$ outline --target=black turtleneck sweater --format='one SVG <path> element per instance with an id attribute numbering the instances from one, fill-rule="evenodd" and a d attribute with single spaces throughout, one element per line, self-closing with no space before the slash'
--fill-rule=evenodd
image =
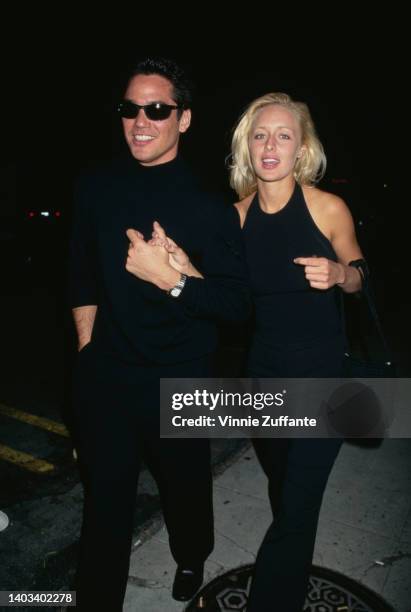
<path id="1" fill-rule="evenodd" d="M 247 318 L 251 303 L 244 262 L 239 223 L 235 210 L 204 192 L 184 163 L 178 158 L 168 163 L 145 168 L 134 160 L 116 163 L 79 181 L 76 191 L 74 218 L 70 247 L 70 301 L 73 308 L 88 305 L 98 305 L 92 338 L 103 350 L 124 361 L 139 364 L 161 364 L 176 363 L 201 357 L 213 351 L 217 341 L 216 321 L 236 322 Z M 127 229 L 134 228 L 143 233 L 146 240 L 150 238 L 154 219 L 160 222 L 169 236 L 184 249 L 205 279 L 189 277 L 180 296 L 174 299 L 152 284 L 137 278 L 125 269 L 128 248 Z"/>

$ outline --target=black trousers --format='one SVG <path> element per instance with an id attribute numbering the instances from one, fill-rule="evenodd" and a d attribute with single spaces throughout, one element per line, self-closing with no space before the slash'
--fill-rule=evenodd
<path id="1" fill-rule="evenodd" d="M 158 485 L 171 551 L 176 562 L 190 567 L 204 562 L 213 548 L 212 478 L 211 474 L 209 441 L 205 439 L 159 439 L 159 377 L 210 377 L 209 357 L 171 366 L 145 367 L 122 364 L 107 355 L 91 342 L 79 353 L 73 384 L 74 437 L 84 489 L 84 508 L 75 587 L 77 591 L 77 608 L 83 610 L 102 609 L 121 612 L 127 583 L 138 478 L 143 458 L 150 469 Z"/>
<path id="2" fill-rule="evenodd" d="M 266 534 L 258 552 L 247 612 L 302 612 L 306 595 L 322 499 L 328 478 L 342 443 L 341 439 L 257 439 L 253 441 L 257 456 L 268 479 L 269 497 L 273 515 L 273 521 Z M 337 377 L 341 375 L 344 341 L 339 337 L 325 341 L 297 346 L 259 350 L 258 343 L 251 351 L 248 368 L 248 375 L 254 377 Z"/>

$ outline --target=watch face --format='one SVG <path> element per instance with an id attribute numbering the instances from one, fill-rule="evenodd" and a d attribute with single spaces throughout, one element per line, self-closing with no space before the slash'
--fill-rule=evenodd
<path id="1" fill-rule="evenodd" d="M 174 297 L 178 297 L 180 294 L 182 289 L 175 287 L 170 291 L 170 295 Z"/>

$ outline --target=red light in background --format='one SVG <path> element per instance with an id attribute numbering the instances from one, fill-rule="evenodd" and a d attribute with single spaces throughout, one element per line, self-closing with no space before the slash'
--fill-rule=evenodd
<path id="1" fill-rule="evenodd" d="M 30 211 L 28 214 L 29 217 L 32 218 L 34 217 L 36 213 L 34 211 Z"/>
<path id="2" fill-rule="evenodd" d="M 61 212 L 59 211 L 55 211 L 55 217 L 59 217 L 61 216 Z"/>

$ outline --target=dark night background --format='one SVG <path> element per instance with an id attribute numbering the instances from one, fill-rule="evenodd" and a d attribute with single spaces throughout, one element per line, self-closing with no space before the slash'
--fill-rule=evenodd
<path id="1" fill-rule="evenodd" d="M 175 27 L 159 5 L 139 6 L 139 19 L 128 13 L 124 6 L 108 28 L 97 14 L 85 25 L 80 14 L 69 23 L 63 9 L 60 15 L 48 15 L 49 26 L 33 24 L 32 34 L 5 44 L 1 122 L 0 195 L 0 301 L 2 359 L 0 403 L 55 420 L 67 419 L 68 392 L 74 340 L 65 298 L 66 249 L 74 178 L 80 173 L 114 155 L 125 154 L 120 121 L 114 111 L 128 71 L 137 60 L 148 55 L 172 56 L 186 67 L 195 85 L 192 126 L 181 142 L 181 154 L 201 173 L 210 187 L 225 192 L 229 201 L 236 197 L 229 189 L 225 159 L 229 152 L 231 129 L 245 106 L 255 97 L 271 91 L 283 91 L 308 104 L 328 158 L 328 171 L 320 186 L 343 196 L 353 213 L 360 242 L 370 263 L 382 319 L 403 375 L 410 376 L 407 292 L 400 290 L 407 273 L 406 246 L 408 242 L 407 209 L 401 185 L 405 180 L 399 164 L 404 158 L 405 128 L 408 121 L 404 106 L 404 74 L 401 68 L 397 34 L 384 14 L 377 29 L 375 9 L 361 25 L 357 20 L 342 22 L 340 6 L 321 13 L 318 34 L 301 17 L 285 20 L 264 15 L 264 6 L 255 6 L 255 14 L 245 12 L 242 26 L 232 23 L 224 29 L 215 16 L 208 25 L 202 5 L 188 26 Z M 71 518 L 63 499 L 79 481 L 68 440 L 55 437 L 38 438 L 29 425 L 18 425 L 0 414 L 1 442 L 54 462 L 57 471 L 49 476 L 33 474 L 0 460 L 0 509 L 13 508 L 16 525 L 24 523 L 34 507 L 33 532 L 18 532 L 8 544 L 6 531 L 3 536 L 10 555 L 0 580 L 8 587 L 54 588 L 73 569 L 73 534 L 70 530 Z M 57 513 L 54 506 L 43 509 L 42 498 L 60 505 L 63 526 L 57 534 L 48 529 Z M 142 493 L 142 523 L 159 501 Z M 63 551 L 46 562 L 45 550 Z M 42 541 L 38 536 L 38 522 L 46 531 Z M 159 24 L 168 29 L 167 40 L 159 31 Z M 24 538 L 25 546 L 16 546 L 16 537 Z M 39 217 L 40 211 L 50 211 L 51 217 Z M 174 6 L 175 17 L 183 8 Z"/>
<path id="2" fill-rule="evenodd" d="M 245 106 L 256 97 L 270 91 L 284 91 L 308 103 L 328 157 L 328 171 L 322 186 L 343 195 L 355 214 L 372 216 L 387 228 L 387 239 L 396 251 L 399 241 L 391 236 L 392 212 L 399 213 L 399 186 L 393 184 L 393 169 L 403 140 L 395 94 L 399 87 L 401 53 L 387 15 L 377 15 L 376 10 L 362 23 L 337 9 L 319 15 L 315 31 L 301 14 L 298 22 L 261 15 L 244 16 L 240 29 L 235 21 L 226 28 L 219 21 L 201 13 L 187 25 L 177 24 L 179 17 L 153 8 L 142 15 L 114 14 L 110 27 L 100 15 L 90 22 L 78 18 L 66 21 L 67 14 L 43 35 L 43 29 L 31 35 L 18 70 L 11 71 L 9 91 L 15 95 L 4 97 L 2 166 L 18 162 L 18 214 L 41 208 L 62 211 L 61 228 L 69 217 L 73 178 L 82 170 L 113 155 L 125 153 L 119 121 L 113 110 L 121 94 L 127 72 L 139 58 L 152 54 L 174 57 L 186 67 L 195 85 L 194 118 L 189 132 L 184 136 L 181 149 L 184 156 L 203 173 L 210 186 L 225 191 L 231 201 L 235 196 L 229 190 L 225 159 L 229 151 L 231 129 Z M 167 35 L 160 33 L 160 26 L 167 29 Z M 394 116 L 397 121 L 391 129 L 390 122 Z"/>
<path id="3" fill-rule="evenodd" d="M 17 205 L 11 195 L 2 211 L 2 219 L 20 238 L 11 245 L 13 263 L 30 258 L 31 270 L 40 265 L 40 275 L 49 273 L 63 282 L 66 238 L 70 220 L 73 180 L 79 173 L 115 155 L 128 154 L 114 108 L 121 97 L 127 74 L 137 60 L 148 55 L 171 56 L 185 66 L 194 84 L 193 122 L 181 145 L 182 155 L 201 173 L 211 188 L 225 192 L 228 201 L 235 201 L 235 195 L 229 188 L 225 160 L 229 152 L 231 130 L 242 111 L 252 99 L 270 91 L 284 91 L 308 104 L 328 158 L 327 173 L 320 186 L 343 196 L 353 213 L 362 245 L 376 275 L 389 259 L 396 264 L 403 259 L 407 233 L 399 167 L 404 155 L 403 120 L 397 95 L 403 81 L 400 46 L 388 16 L 375 13 L 362 23 L 338 12 L 322 14 L 315 31 L 301 16 L 297 23 L 280 19 L 275 21 L 261 15 L 251 16 L 246 28 L 238 29 L 234 21 L 228 28 L 202 14 L 188 26 L 178 25 L 159 9 L 159 15 L 144 18 L 126 13 L 114 17 L 110 28 L 104 21 L 65 23 L 49 30 L 44 38 L 38 31 L 26 46 L 21 66 L 11 74 L 9 90 L 13 95 L 4 97 L 2 172 L 11 193 L 17 176 Z M 47 220 L 37 215 L 42 208 L 61 215 Z M 159 33 L 159 25 L 168 27 L 167 37 Z M 7 264 L 4 275 L 16 277 Z"/>
<path id="4" fill-rule="evenodd" d="M 309 57 L 310 49 L 300 48 L 300 55 L 295 58 L 281 48 L 241 49 L 204 47 L 200 44 L 182 51 L 172 45 L 143 45 L 127 42 L 115 47 L 96 37 L 88 41 L 80 41 L 53 65 L 50 59 L 51 48 L 37 59 L 25 75 L 20 103 L 23 119 L 18 126 L 23 131 L 21 143 L 16 142 L 16 132 L 11 128 L 10 134 L 22 163 L 23 179 L 22 200 L 28 205 L 35 192 L 46 204 L 67 203 L 73 174 L 93 162 L 124 150 L 118 119 L 112 110 L 120 96 L 125 74 L 137 59 L 151 52 L 160 55 L 170 55 L 186 66 L 195 84 L 194 121 L 182 147 L 183 154 L 197 164 L 213 183 L 224 188 L 227 183 L 224 160 L 229 150 L 231 128 L 243 109 L 252 99 L 269 91 L 284 91 L 308 103 L 327 153 L 329 165 L 328 177 L 346 178 L 362 191 L 364 199 L 372 200 L 369 193 L 378 188 L 377 181 L 392 184 L 389 166 L 393 158 L 387 156 L 388 122 L 395 109 L 390 92 L 394 90 L 392 73 L 383 48 L 369 52 L 365 47 L 349 54 L 342 53 L 338 42 Z"/>

